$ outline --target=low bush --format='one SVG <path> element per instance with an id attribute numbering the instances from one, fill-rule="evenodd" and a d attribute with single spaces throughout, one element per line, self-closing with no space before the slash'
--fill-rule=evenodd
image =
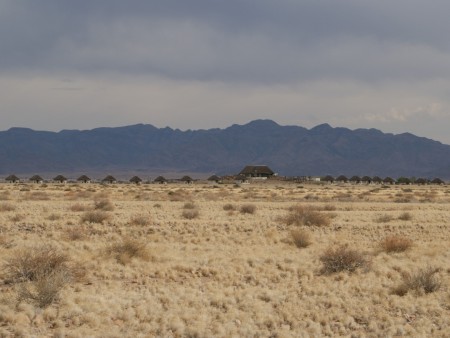
<path id="1" fill-rule="evenodd" d="M 390 253 L 394 253 L 403 252 L 411 248 L 413 244 L 412 240 L 406 237 L 399 235 L 390 235 L 385 238 L 380 242 L 380 246 L 383 251 Z"/>
<path id="2" fill-rule="evenodd" d="M 294 229 L 295 230 L 291 230 L 290 234 L 295 245 L 299 248 L 303 248 L 307 247 L 312 244 L 311 240 L 311 236 L 310 233 L 304 230 Z"/>
<path id="3" fill-rule="evenodd" d="M 322 213 L 310 206 L 304 206 L 298 205 L 290 208 L 287 216 L 282 220 L 288 225 L 294 225 L 298 226 L 302 225 L 311 226 L 317 226 L 321 227 L 330 225 L 330 217 L 326 213 Z"/>
<path id="4" fill-rule="evenodd" d="M 44 246 L 40 247 L 19 249 L 4 265 L 5 281 L 8 283 L 20 283 L 20 287 L 18 293 L 19 300 L 33 303 L 40 307 L 46 307 L 52 303 L 58 296 L 62 288 L 67 284 L 80 278 L 84 275 L 84 271 L 70 263 L 68 256 L 51 246 Z"/>
<path id="5" fill-rule="evenodd" d="M 385 214 L 384 215 L 380 215 L 375 218 L 374 221 L 378 223 L 387 223 L 393 220 L 393 217 L 391 215 Z"/>
<path id="6" fill-rule="evenodd" d="M 326 274 L 334 273 L 343 271 L 348 272 L 353 272 L 359 268 L 368 268 L 370 263 L 365 254 L 359 251 L 348 248 L 349 247 L 345 245 L 341 245 L 337 247 L 331 247 L 326 250 L 322 255 L 320 259 L 323 265 L 322 272 Z"/>
<path id="7" fill-rule="evenodd" d="M 89 210 L 90 208 L 86 205 L 78 203 L 76 203 L 70 207 L 70 210 L 73 212 L 80 212 Z"/>
<path id="8" fill-rule="evenodd" d="M 256 210 L 256 206 L 252 204 L 245 204 L 240 207 L 240 213 L 245 214 L 254 214 Z"/>
<path id="9" fill-rule="evenodd" d="M 110 218 L 109 214 L 103 211 L 98 210 L 94 210 L 92 211 L 88 211 L 83 214 L 80 220 L 84 223 L 102 223 Z"/>
<path id="10" fill-rule="evenodd" d="M 139 241 L 131 238 L 125 238 L 120 242 L 116 243 L 107 248 L 107 254 L 113 257 L 120 263 L 124 265 L 130 262 L 134 258 L 139 258 L 144 260 L 148 260 L 150 256 L 145 243 Z"/>
<path id="11" fill-rule="evenodd" d="M 418 270 L 414 273 L 406 273 L 403 275 L 403 279 L 402 283 L 393 289 L 391 293 L 401 296 L 405 296 L 408 292 L 413 291 L 418 294 L 426 294 L 434 292 L 440 289 L 442 284 L 440 280 L 436 275 L 441 269 L 431 267 L 427 267 Z"/>
<path id="12" fill-rule="evenodd" d="M 234 211 L 236 209 L 235 205 L 231 204 L 232 203 L 228 203 L 223 206 L 223 210 L 228 211 Z"/>
<path id="13" fill-rule="evenodd" d="M 408 212 L 403 212 L 403 213 L 399 215 L 398 219 L 401 220 L 407 221 L 412 219 L 412 215 Z"/>
<path id="14" fill-rule="evenodd" d="M 187 209 L 182 212 L 182 217 L 186 219 L 194 219 L 199 217 L 199 211 L 195 209 Z"/>
<path id="15" fill-rule="evenodd" d="M 15 210 L 15 206 L 9 203 L 1 203 L 0 206 L 0 212 L 6 212 L 13 211 Z"/>
<path id="16" fill-rule="evenodd" d="M 102 199 L 94 201 L 94 209 L 97 210 L 108 211 L 112 211 L 114 210 L 114 206 L 111 201 L 110 201 L 107 199 Z"/>
<path id="17" fill-rule="evenodd" d="M 138 226 L 144 226 L 149 225 L 151 220 L 150 220 L 149 216 L 143 215 L 136 215 L 132 217 L 130 221 L 130 224 Z"/>
<path id="18" fill-rule="evenodd" d="M 187 202 L 183 205 L 183 209 L 195 209 L 196 207 L 195 203 L 193 202 Z"/>

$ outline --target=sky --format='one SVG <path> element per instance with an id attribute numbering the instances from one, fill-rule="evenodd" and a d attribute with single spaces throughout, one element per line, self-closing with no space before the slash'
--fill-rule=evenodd
<path id="1" fill-rule="evenodd" d="M 409 132 L 450 144 L 450 19 L 450 0 L 388 0 L 160 0 L 0 0 L 0 130 L 21 126 L 38 130 L 86 129 L 120 126 L 142 123 L 182 129 L 222 128 L 259 119 L 271 119 L 282 125 L 297 125 L 309 128 L 326 122 L 335 127 L 360 128 L 375 128 L 395 134 Z"/>

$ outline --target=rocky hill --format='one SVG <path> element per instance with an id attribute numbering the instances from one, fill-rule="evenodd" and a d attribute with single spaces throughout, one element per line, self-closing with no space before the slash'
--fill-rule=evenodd
<path id="1" fill-rule="evenodd" d="M 208 172 L 220 174 L 237 173 L 245 164 L 266 164 L 281 175 L 343 175 L 414 176 L 450 178 L 450 146 L 432 140 L 407 133 L 396 135 L 383 133 L 375 129 L 361 129 L 333 128 L 326 123 L 310 129 L 297 126 L 281 126 L 270 120 L 256 120 L 244 125 L 233 125 L 224 129 L 194 130 L 183 131 L 140 124 L 115 128 L 98 128 L 84 131 L 66 130 L 58 132 L 45 132 L 22 128 L 12 128 L 0 133 L 0 174 L 19 173 L 59 172 L 132 170 L 171 171 Z"/>

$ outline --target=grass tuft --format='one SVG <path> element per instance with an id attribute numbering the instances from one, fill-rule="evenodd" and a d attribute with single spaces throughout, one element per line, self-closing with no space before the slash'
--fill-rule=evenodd
<path id="1" fill-rule="evenodd" d="M 84 223 L 102 223 L 110 218 L 109 214 L 103 211 L 98 210 L 94 210 L 92 211 L 88 211 L 83 214 L 80 220 Z"/>
<path id="2" fill-rule="evenodd" d="M 428 266 L 428 267 L 420 269 L 414 273 L 406 273 L 403 275 L 403 279 L 402 283 L 393 289 L 392 293 L 399 296 L 403 296 L 412 291 L 418 294 L 426 294 L 434 292 L 440 289 L 442 284 L 440 279 L 436 275 L 440 270 L 439 268 L 435 268 Z"/>
<path id="3" fill-rule="evenodd" d="M 329 215 L 320 212 L 310 206 L 297 205 L 289 208 L 289 212 L 287 216 L 282 220 L 288 225 L 294 225 L 298 226 L 302 225 L 311 226 L 316 226 L 321 227 L 330 225 L 330 219 Z"/>
<path id="4" fill-rule="evenodd" d="M 308 231 L 297 229 L 293 229 L 295 230 L 291 230 L 290 234 L 295 245 L 299 248 L 305 248 L 311 245 L 311 235 Z"/>
<path id="5" fill-rule="evenodd" d="M 368 268 L 370 263 L 366 257 L 362 252 L 348 248 L 349 247 L 345 245 L 341 245 L 337 247 L 330 247 L 324 252 L 320 258 L 321 263 L 322 262 L 323 266 L 322 273 L 329 274 L 343 271 L 351 273 L 355 271 L 359 268 Z"/>
<path id="6" fill-rule="evenodd" d="M 252 204 L 245 204 L 240 207 L 240 213 L 243 214 L 254 214 L 256 210 L 256 206 Z"/>
<path id="7" fill-rule="evenodd" d="M 388 236 L 380 242 L 380 246 L 382 250 L 388 253 L 396 253 L 403 252 L 410 249 L 412 247 L 413 243 L 409 238 L 399 235 L 391 235 L 389 236 Z"/>

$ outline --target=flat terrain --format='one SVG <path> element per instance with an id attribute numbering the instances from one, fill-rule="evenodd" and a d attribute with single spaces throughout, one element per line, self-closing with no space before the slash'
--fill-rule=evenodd
<path id="1" fill-rule="evenodd" d="M 77 337 L 393 337 L 450 337 L 450 298 L 448 293 L 450 278 L 450 186 L 434 186 L 328 185 L 266 182 L 239 186 L 200 184 L 186 185 L 74 184 L 60 185 L 0 184 L 0 336 Z M 325 266 L 326 258 L 334 258 L 339 251 L 348 251 L 361 262 L 336 272 Z M 406 244 L 403 249 L 388 251 L 398 243 Z M 296 245 L 296 237 L 302 238 L 308 243 Z M 57 262 L 49 266 L 46 257 Z M 304 217 L 306 211 L 313 215 L 311 219 Z M 395 239 L 391 247 L 385 241 Z M 44 266 L 38 274 L 33 269 Z"/>

